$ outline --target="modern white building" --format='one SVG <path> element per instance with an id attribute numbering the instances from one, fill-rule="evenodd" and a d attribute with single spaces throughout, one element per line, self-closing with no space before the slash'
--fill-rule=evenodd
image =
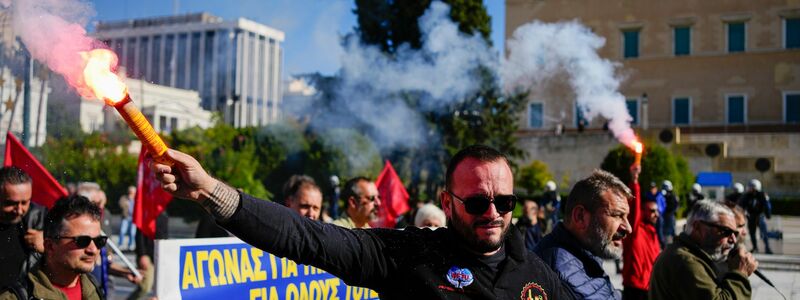
<path id="1" fill-rule="evenodd" d="M 109 45 L 120 56 L 120 64 L 128 69 L 127 76 L 166 86 L 197 91 L 201 97 L 203 108 L 221 112 L 226 122 L 237 127 L 265 125 L 280 118 L 281 84 L 284 33 L 259 23 L 241 18 L 229 22 L 207 13 L 184 15 L 105 22 L 100 22 L 96 27 L 95 36 Z"/>
<path id="2" fill-rule="evenodd" d="M 157 132 L 164 134 L 169 133 L 174 130 L 180 130 L 196 126 L 203 128 L 212 126 L 212 112 L 203 109 L 200 105 L 201 99 L 196 91 L 180 89 L 158 85 L 135 79 L 126 79 L 125 82 L 128 87 L 128 91 L 133 101 L 151 123 Z M 108 106 L 99 100 L 82 99 L 79 103 L 79 118 L 81 129 L 85 132 L 128 130 L 122 119 L 113 107 Z"/>

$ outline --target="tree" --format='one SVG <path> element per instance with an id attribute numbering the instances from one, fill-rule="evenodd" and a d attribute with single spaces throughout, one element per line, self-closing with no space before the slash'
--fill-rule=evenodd
<path id="1" fill-rule="evenodd" d="M 383 165 L 379 151 L 368 137 L 353 129 L 333 128 L 316 135 L 312 134 L 308 136 L 310 145 L 305 172 L 315 178 L 320 186 L 324 190 L 331 188 L 328 179 L 331 175 L 336 175 L 344 181 L 357 176 L 364 176 L 370 178 L 375 178 L 381 170 Z"/>
<path id="2" fill-rule="evenodd" d="M 286 122 L 282 123 L 275 123 L 255 130 L 256 153 L 260 163 L 257 171 L 257 175 L 267 189 L 280 198 L 286 196 L 281 194 L 282 186 L 287 179 L 293 175 L 298 174 L 303 174 L 305 166 L 309 163 L 308 156 L 310 145 L 299 124 L 293 123 Z"/>
<path id="3" fill-rule="evenodd" d="M 392 54 L 404 44 L 414 49 L 418 49 L 422 46 L 420 29 L 418 25 L 418 20 L 430 6 L 431 0 L 397 0 L 393 1 L 379 0 L 356 0 L 356 9 L 352 12 L 356 13 L 358 25 L 356 32 L 364 44 L 379 46 L 383 52 Z M 490 45 L 491 20 L 482 1 L 478 0 L 444 0 L 451 8 L 450 16 L 452 20 L 459 24 L 459 30 L 464 33 L 470 35 L 478 32 Z"/>
<path id="4" fill-rule="evenodd" d="M 273 196 L 256 177 L 257 170 L 260 162 L 256 153 L 256 143 L 252 140 L 254 128 L 245 128 L 237 129 L 218 120 L 213 127 L 206 129 L 195 127 L 179 131 L 173 131 L 169 137 L 168 144 L 172 147 L 193 156 L 203 162 L 205 169 L 218 178 L 250 194 L 263 199 L 269 199 Z"/>
<path id="5" fill-rule="evenodd" d="M 486 68 L 478 68 L 475 72 L 475 76 L 480 76 L 482 83 L 480 91 L 443 110 L 431 111 L 419 110 L 425 117 L 432 137 L 441 135 L 441 141 L 434 140 L 416 148 L 395 149 L 388 153 L 382 153 L 397 165 L 400 176 L 410 181 L 409 188 L 412 197 L 435 199 L 437 189 L 444 181 L 442 166 L 459 150 L 468 145 L 481 144 L 492 146 L 514 158 L 524 157 L 524 152 L 516 146 L 516 139 L 514 135 L 518 129 L 516 114 L 524 104 L 525 98 L 521 96 L 502 97 L 495 76 Z M 430 6 L 431 0 L 404 0 L 390 1 L 368 0 L 357 0 L 354 12 L 358 19 L 357 33 L 362 43 L 377 46 L 390 58 L 400 47 L 421 48 L 422 42 L 418 20 Z M 451 6 L 450 18 L 457 23 L 461 32 L 469 35 L 480 34 L 487 43 L 491 44 L 489 40 L 491 20 L 482 1 L 476 0 L 447 0 L 443 1 Z M 411 107 L 418 107 L 419 97 L 412 93 L 407 93 L 404 97 Z M 419 193 L 421 185 L 424 192 Z"/>
<path id="6" fill-rule="evenodd" d="M 120 144 L 111 142 L 107 135 L 98 133 L 86 134 L 79 132 L 73 132 L 74 137 L 65 137 L 58 139 L 52 137 L 48 138 L 43 146 L 34 152 L 40 153 L 40 160 L 48 170 L 61 184 L 83 182 L 97 182 L 107 194 L 109 210 L 118 211 L 116 199 L 127 193 L 127 187 L 136 184 L 136 175 L 138 154 L 128 152 L 128 143 Z"/>
<path id="7" fill-rule="evenodd" d="M 530 164 L 520 168 L 517 173 L 517 180 L 516 185 L 521 188 L 525 189 L 528 196 L 532 195 L 537 192 L 544 190 L 547 181 L 553 180 L 554 176 L 549 170 L 548 166 L 544 162 L 537 160 L 533 160 Z"/>
<path id="8" fill-rule="evenodd" d="M 649 185 L 651 181 L 659 185 L 664 180 L 670 180 L 673 184 L 674 190 L 678 195 L 685 194 L 689 189 L 694 179 L 693 175 L 688 170 L 688 166 L 683 158 L 679 156 L 675 156 L 666 149 L 655 142 L 645 141 L 644 146 L 645 151 L 642 160 L 642 171 L 639 178 L 640 185 Z M 629 169 L 634 161 L 634 156 L 632 150 L 625 146 L 621 145 L 609 151 L 601 165 L 601 169 L 608 171 L 627 183 L 631 180 Z"/>

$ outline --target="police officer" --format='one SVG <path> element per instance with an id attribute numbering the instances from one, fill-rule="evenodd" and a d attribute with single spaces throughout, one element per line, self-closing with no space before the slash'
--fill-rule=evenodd
<path id="1" fill-rule="evenodd" d="M 771 206 L 768 195 L 762 189 L 761 181 L 752 178 L 748 184 L 747 192 L 742 197 L 742 207 L 746 210 L 747 214 L 748 229 L 753 247 L 753 253 L 758 252 L 758 246 L 756 232 L 756 226 L 760 230 L 761 236 L 765 246 L 765 250 L 767 254 L 772 254 L 768 239 L 766 219 L 771 218 Z"/>
<path id="2" fill-rule="evenodd" d="M 534 254 L 525 250 L 521 235 L 510 233 L 511 213 L 517 200 L 513 193 L 513 176 L 507 160 L 500 152 L 486 146 L 469 146 L 455 155 L 447 168 L 445 190 L 439 195 L 448 221 L 448 227 L 435 230 L 409 228 L 405 230 L 373 229 L 348 229 L 312 221 L 293 213 L 285 207 L 241 193 L 208 175 L 197 161 L 184 153 L 172 150 L 167 152 L 175 165 L 155 164 L 156 175 L 161 181 L 164 189 L 176 196 L 200 202 L 227 230 L 254 246 L 279 256 L 326 270 L 349 284 L 373 289 L 384 299 L 405 299 L 412 295 L 424 299 L 510 299 L 523 297 L 527 299 L 573 299 L 572 295 L 561 283 L 560 279 Z"/>

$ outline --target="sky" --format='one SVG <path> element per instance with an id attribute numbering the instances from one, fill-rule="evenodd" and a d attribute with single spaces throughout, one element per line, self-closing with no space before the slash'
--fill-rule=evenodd
<path id="1" fill-rule="evenodd" d="M 285 32 L 284 49 L 284 76 L 315 72 L 331 75 L 339 69 L 341 50 L 338 46 L 339 37 L 351 32 L 356 25 L 356 19 L 353 13 L 354 1 L 338 0 L 188 0 L 181 1 L 156 0 L 91 0 L 96 13 L 90 22 L 118 20 L 167 15 L 205 12 L 230 20 L 243 17 Z M 492 19 L 492 40 L 499 53 L 503 53 L 503 45 L 505 0 L 483 0 Z M 94 26 L 90 23 L 89 30 L 93 31 Z"/>

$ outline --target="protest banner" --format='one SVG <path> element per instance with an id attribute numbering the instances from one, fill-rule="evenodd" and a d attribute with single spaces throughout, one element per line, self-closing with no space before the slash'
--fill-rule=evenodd
<path id="1" fill-rule="evenodd" d="M 248 299 L 252 300 L 303 299 L 318 300 L 329 299 L 354 300 L 379 299 L 377 293 L 367 288 L 348 286 L 338 278 L 318 268 L 298 264 L 290 260 L 278 257 L 251 246 L 236 238 L 207 238 L 196 239 L 156 240 L 156 296 L 160 299 Z"/>

